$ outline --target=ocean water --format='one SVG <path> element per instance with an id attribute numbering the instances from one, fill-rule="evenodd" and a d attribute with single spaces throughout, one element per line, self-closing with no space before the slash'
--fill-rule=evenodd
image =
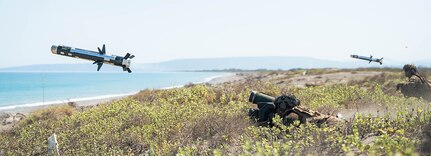
<path id="1" fill-rule="evenodd" d="M 7 72 L 0 72 L 0 110 L 13 108 L 21 106 L 41 105 L 74 99 L 88 99 L 112 97 L 130 94 L 146 89 L 156 89 L 180 86 L 192 82 L 196 83 L 209 81 L 211 79 L 220 76 L 227 75 L 227 73 L 203 72 L 168 72 L 146 73 L 134 73 L 130 74 L 126 73 L 61 73 L 49 72 L 45 73 Z"/>

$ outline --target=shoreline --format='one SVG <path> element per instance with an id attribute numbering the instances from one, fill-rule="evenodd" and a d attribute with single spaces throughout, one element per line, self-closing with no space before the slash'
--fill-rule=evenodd
<path id="1" fill-rule="evenodd" d="M 18 104 L 7 106 L 0 107 L 0 114 L 15 114 L 19 113 L 24 114 L 28 114 L 34 111 L 41 109 L 47 108 L 52 106 L 69 104 L 69 102 L 73 102 L 79 107 L 92 106 L 113 101 L 122 99 L 126 97 L 134 95 L 140 92 L 140 91 L 135 91 L 128 93 L 114 94 L 102 95 L 90 97 L 85 97 L 70 99 L 63 100 L 59 100 L 44 102 L 27 103 L 23 104 Z M 231 77 L 235 77 L 236 73 L 229 73 L 227 74 L 219 75 L 206 78 L 202 81 L 198 82 L 189 82 L 195 84 L 202 84 L 206 83 L 213 84 L 217 84 L 229 81 Z M 188 84 L 181 85 L 176 85 L 168 87 L 156 88 L 161 90 L 179 88 L 183 87 Z"/>
<path id="2" fill-rule="evenodd" d="M 40 102 L 21 104 L 0 107 L 0 113 L 21 113 L 25 114 L 40 109 L 45 108 L 56 105 L 60 105 L 67 104 L 70 102 L 76 103 L 78 107 L 79 106 L 90 106 L 95 105 L 99 103 L 108 102 L 113 100 L 117 100 L 125 97 L 137 94 L 139 92 L 130 92 L 132 93 L 114 94 L 104 95 L 89 97 L 76 98 L 72 99 L 64 100 L 60 100 L 44 102 Z"/>

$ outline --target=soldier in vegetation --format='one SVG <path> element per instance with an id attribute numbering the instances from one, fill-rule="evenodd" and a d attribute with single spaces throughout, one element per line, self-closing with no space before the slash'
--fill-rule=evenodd
<path id="1" fill-rule="evenodd" d="M 298 121 L 302 124 L 311 122 L 320 125 L 324 123 L 331 125 L 344 121 L 336 117 L 322 114 L 316 111 L 313 111 L 299 105 L 302 103 L 293 95 L 282 95 L 276 98 L 274 98 L 265 94 L 259 93 L 253 91 L 250 96 L 249 101 L 253 103 L 257 104 L 259 109 L 250 109 L 249 114 L 251 117 L 257 119 L 259 125 L 267 125 L 272 126 L 273 124 L 272 119 L 274 116 L 276 114 L 283 118 L 283 124 L 288 125 Z"/>
<path id="2" fill-rule="evenodd" d="M 420 75 L 415 65 L 410 64 L 406 64 L 403 68 L 405 75 L 408 79 L 408 83 L 401 83 L 397 85 L 397 90 L 400 90 L 403 95 L 407 97 L 413 97 L 422 98 L 426 100 L 431 101 L 431 84 L 426 78 L 426 77 Z"/>

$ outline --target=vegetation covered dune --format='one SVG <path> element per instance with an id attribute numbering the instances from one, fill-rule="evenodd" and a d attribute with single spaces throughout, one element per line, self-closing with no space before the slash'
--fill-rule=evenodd
<path id="1" fill-rule="evenodd" d="M 137 154 L 152 155 L 300 155 L 308 154 L 315 155 L 327 155 L 364 154 L 368 155 L 419 154 L 429 155 L 431 151 L 431 114 L 429 102 L 414 98 L 405 98 L 395 90 L 396 84 L 405 80 L 400 69 L 358 69 L 354 70 L 310 70 L 305 74 L 314 78 L 309 81 L 325 79 L 325 74 L 342 72 L 354 75 L 373 71 L 378 73 L 360 80 L 353 79 L 343 83 L 326 83 L 310 85 L 303 87 L 295 86 L 296 78 L 305 73 L 301 70 L 252 73 L 242 73 L 243 80 L 218 85 L 202 84 L 167 90 L 144 90 L 132 97 L 84 110 L 70 106 L 60 106 L 36 112 L 21 121 L 18 126 L 9 131 L 0 133 L 0 155 L 47 155 L 47 138 L 53 134 L 57 134 L 60 154 L 65 155 L 133 155 Z M 253 107 L 247 100 L 251 89 L 275 96 L 285 93 L 294 93 L 306 107 L 326 113 L 344 115 L 348 122 L 335 126 L 324 126 L 318 127 L 314 124 L 294 125 L 287 127 L 280 124 L 280 118 L 276 117 L 276 122 L 279 126 L 272 128 L 255 126 L 257 125 L 247 117 L 248 108 Z M 332 80 L 322 80 L 328 82 Z"/>

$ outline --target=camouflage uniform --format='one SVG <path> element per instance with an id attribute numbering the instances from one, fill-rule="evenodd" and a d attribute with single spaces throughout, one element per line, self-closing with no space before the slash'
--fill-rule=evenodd
<path id="1" fill-rule="evenodd" d="M 258 122 L 261 123 L 269 122 L 272 123 L 272 119 L 274 116 L 274 112 L 276 107 L 275 107 L 274 103 L 270 102 L 261 102 L 263 103 L 258 103 L 259 112 L 258 113 Z"/>
<path id="2" fill-rule="evenodd" d="M 426 78 L 421 76 L 418 72 L 416 66 L 410 64 L 406 64 L 403 68 L 405 75 L 409 80 L 409 81 L 410 82 L 397 84 L 397 90 L 401 91 L 402 94 L 407 97 L 413 97 L 422 98 L 426 100 L 431 101 L 431 84 Z"/>
<path id="3" fill-rule="evenodd" d="M 299 106 L 301 102 L 295 96 L 291 95 L 281 95 L 274 100 L 274 102 L 267 102 L 257 103 L 259 110 L 251 110 L 248 115 L 258 119 L 259 125 L 264 126 L 268 125 L 273 126 L 272 119 L 275 113 L 284 119 L 282 124 L 289 125 L 296 121 L 300 121 L 301 124 L 308 123 L 314 123 L 318 125 L 325 123 L 331 125 L 344 121 L 340 119 L 332 116 L 322 114 L 316 111 L 310 110 L 304 107 Z"/>
<path id="4" fill-rule="evenodd" d="M 300 121 L 301 124 L 308 123 L 314 123 L 318 125 L 319 126 L 322 124 L 334 125 L 338 123 L 345 121 L 341 119 L 333 116 L 323 114 L 316 111 L 313 111 L 306 108 L 305 107 L 297 106 L 287 112 L 283 119 L 283 124 L 288 125 L 292 124 L 296 120 Z"/>

